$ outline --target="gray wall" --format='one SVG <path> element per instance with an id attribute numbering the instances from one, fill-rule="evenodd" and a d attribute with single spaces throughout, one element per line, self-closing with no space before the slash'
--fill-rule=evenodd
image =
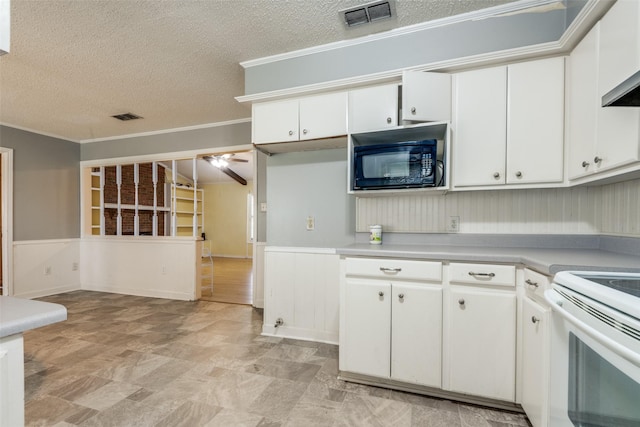
<path id="1" fill-rule="evenodd" d="M 322 247 L 338 247 L 353 243 L 355 239 L 355 198 L 347 194 L 346 185 L 347 174 L 346 149 L 335 149 L 273 155 L 267 159 L 267 244 L 277 246 Z M 315 217 L 315 231 L 306 231 L 306 219 L 309 215 Z"/>
<path id="2" fill-rule="evenodd" d="M 525 13 L 457 23 L 418 31 L 340 48 L 248 67 L 245 71 L 245 94 L 247 95 L 343 79 L 419 66 L 481 54 L 549 42 L 558 40 L 586 2 L 582 0 L 569 0 L 567 9 L 538 13 Z"/>
<path id="3" fill-rule="evenodd" d="M 15 241 L 68 238 L 78 238 L 80 234 L 80 173 L 79 169 L 80 147 L 77 143 L 41 135 L 0 125 L 0 146 L 13 149 L 14 170 L 13 195 L 13 232 Z"/>
<path id="4" fill-rule="evenodd" d="M 121 139 L 81 144 L 81 161 L 94 160 L 162 153 L 167 153 L 238 145 L 251 144 L 251 121 L 238 123 L 170 133 L 133 137 Z"/>

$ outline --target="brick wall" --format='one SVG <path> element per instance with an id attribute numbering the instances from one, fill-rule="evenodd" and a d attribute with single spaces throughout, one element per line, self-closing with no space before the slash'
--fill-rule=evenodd
<path id="1" fill-rule="evenodd" d="M 154 196 L 152 174 L 152 163 L 139 164 L 138 202 L 138 206 L 153 206 Z M 121 204 L 135 205 L 134 165 L 122 165 L 121 170 L 122 184 L 120 189 L 121 197 Z M 118 195 L 118 190 L 116 182 L 116 166 L 105 167 L 104 203 L 117 203 Z M 153 235 L 153 211 L 139 210 L 139 235 Z M 105 235 L 117 235 L 117 208 L 105 208 Z M 134 209 L 122 209 L 122 235 L 134 235 Z M 157 203 L 158 207 L 164 206 L 164 197 L 165 171 L 163 167 L 158 164 Z M 164 236 L 165 213 L 158 212 L 158 236 Z"/>

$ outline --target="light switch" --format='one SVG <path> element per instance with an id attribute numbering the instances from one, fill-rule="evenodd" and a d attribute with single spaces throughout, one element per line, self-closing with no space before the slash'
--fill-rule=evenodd
<path id="1" fill-rule="evenodd" d="M 267 206 L 266 202 L 261 202 L 260 205 L 260 212 L 266 212 L 267 210 Z"/>
<path id="2" fill-rule="evenodd" d="M 306 230 L 309 231 L 313 231 L 315 227 L 315 221 L 313 216 L 308 216 L 306 220 Z"/>

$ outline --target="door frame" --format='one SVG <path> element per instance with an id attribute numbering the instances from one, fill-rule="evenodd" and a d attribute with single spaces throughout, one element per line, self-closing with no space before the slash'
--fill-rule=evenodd
<path id="1" fill-rule="evenodd" d="M 3 295 L 13 296 L 13 149 L 0 147 L 1 175 L 2 196 L 1 201 L 1 213 L 2 247 L 2 271 Z"/>

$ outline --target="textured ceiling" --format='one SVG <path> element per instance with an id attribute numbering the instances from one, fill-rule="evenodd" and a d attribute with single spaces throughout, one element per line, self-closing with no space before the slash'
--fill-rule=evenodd
<path id="1" fill-rule="evenodd" d="M 0 56 L 0 123 L 76 141 L 81 141 L 250 118 L 250 108 L 235 101 L 234 97 L 244 94 L 244 76 L 240 62 L 361 36 L 506 3 L 513 0 L 396 0 L 397 16 L 389 20 L 348 30 L 339 20 L 338 10 L 365 3 L 360 0 L 317 1 L 313 0 L 188 0 L 184 1 L 134 0 L 119 1 L 103 0 L 11 0 L 11 46 L 9 55 Z M 130 111 L 145 118 L 139 121 L 121 122 L 109 116 Z"/>

